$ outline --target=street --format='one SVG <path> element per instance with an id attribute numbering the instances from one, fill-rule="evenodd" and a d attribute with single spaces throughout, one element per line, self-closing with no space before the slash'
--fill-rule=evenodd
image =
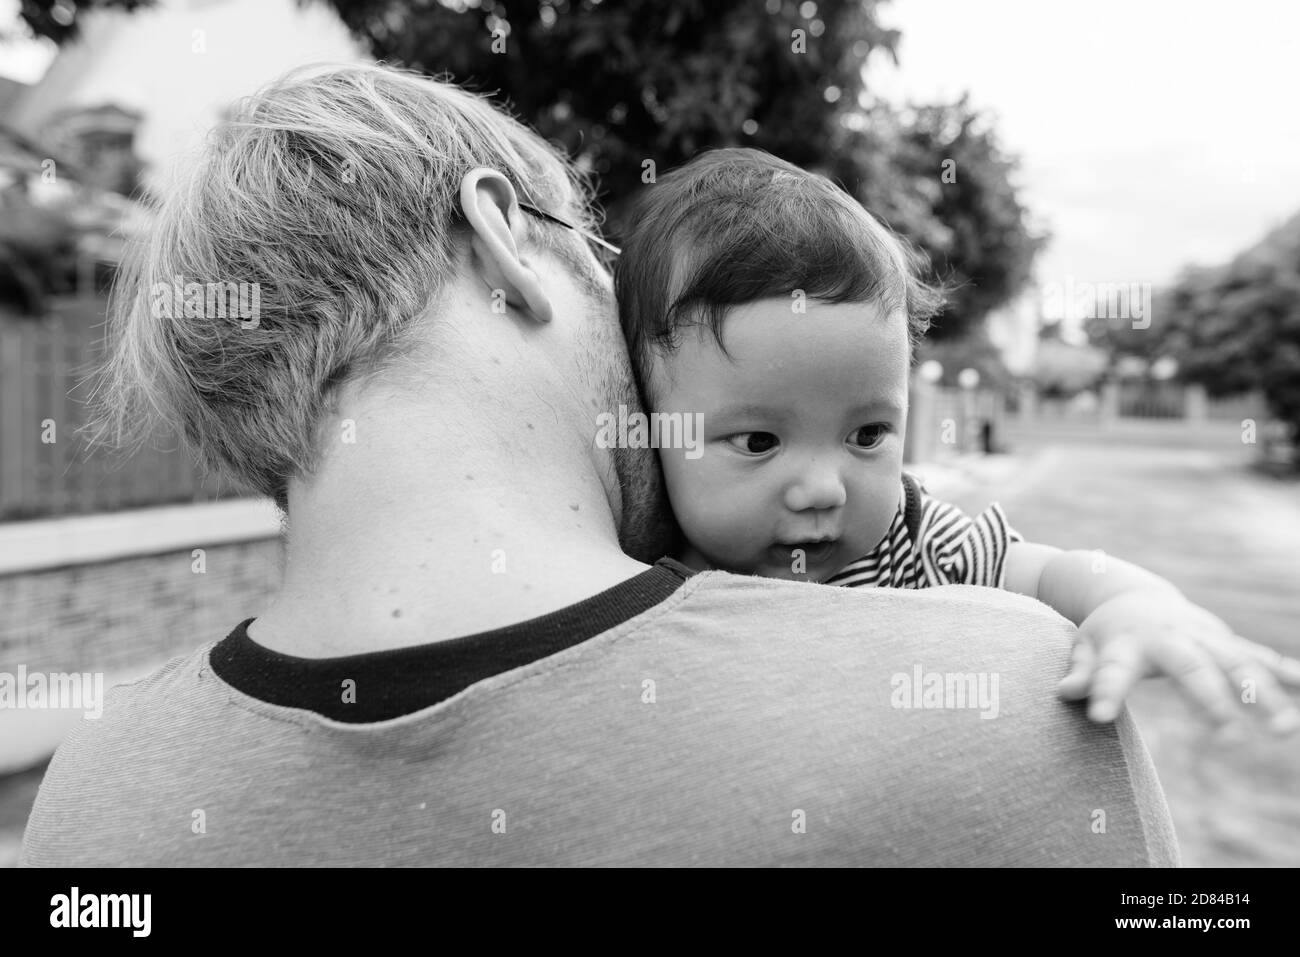
<path id="1" fill-rule="evenodd" d="M 1294 554 L 1300 535 L 1300 481 L 1270 479 L 1248 469 L 1253 449 L 1241 444 L 1239 430 L 1223 425 L 1193 433 L 1158 422 L 1106 434 L 1052 423 L 1009 433 L 1010 452 L 1023 464 L 1007 481 L 973 489 L 952 499 L 971 514 L 993 501 L 1001 502 L 1013 526 L 1029 540 L 1064 548 L 1100 549 L 1166 577 L 1193 600 L 1221 617 L 1243 636 L 1300 658 L 1300 564 Z M 1300 738 L 1276 739 L 1254 728 L 1238 742 L 1214 735 L 1164 679 L 1142 682 L 1129 702 L 1165 789 L 1186 866 L 1300 866 Z"/>

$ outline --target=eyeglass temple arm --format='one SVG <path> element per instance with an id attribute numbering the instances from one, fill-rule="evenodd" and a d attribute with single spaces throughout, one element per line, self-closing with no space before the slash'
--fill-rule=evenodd
<path id="1" fill-rule="evenodd" d="M 529 204 L 519 203 L 519 209 L 569 229 L 595 242 L 616 255 L 621 255 L 622 250 L 595 234 L 580 228 L 560 218 Z"/>

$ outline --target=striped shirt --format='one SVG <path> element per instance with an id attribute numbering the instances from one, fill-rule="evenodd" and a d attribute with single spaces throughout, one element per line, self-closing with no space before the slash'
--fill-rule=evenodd
<path id="1" fill-rule="evenodd" d="M 1023 542 L 1024 538 L 1010 526 L 1000 506 L 996 502 L 972 519 L 955 506 L 931 497 L 916 477 L 905 472 L 903 482 L 914 481 L 920 493 L 921 510 L 917 542 L 913 542 L 906 525 L 904 508 L 901 504 L 884 539 L 871 553 L 851 563 L 825 582 L 850 587 L 887 587 L 915 589 L 952 584 L 968 584 L 1000 588 L 1003 584 L 1004 564 L 1008 546 L 1013 542 Z"/>

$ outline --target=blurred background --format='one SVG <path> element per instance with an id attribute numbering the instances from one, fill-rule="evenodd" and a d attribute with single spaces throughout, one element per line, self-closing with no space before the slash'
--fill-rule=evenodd
<path id="1" fill-rule="evenodd" d="M 238 98 L 304 62 L 383 59 L 489 92 L 573 155 L 597 182 L 612 239 L 646 173 L 667 171 L 707 147 L 755 145 L 833 178 L 925 253 L 955 294 L 922 350 L 914 377 L 906 458 L 932 491 L 972 511 L 999 500 L 1025 537 L 1062 547 L 1100 549 L 1162 573 L 1245 636 L 1299 656 L 1300 456 L 1300 8 L 1258 0 L 1231 4 L 1096 0 L 1086 5 L 954 0 L 155 0 L 0 0 L 0 671 L 103 672 L 109 684 L 139 675 L 258 614 L 281 574 L 277 518 L 269 503 L 199 474 L 174 438 L 124 456 L 83 442 L 85 377 L 100 354 L 106 299 L 125 244 L 143 235 L 173 172 Z M 1166 790 L 1187 865 L 1300 866 L 1300 746 L 1257 734 L 1235 742 L 1208 732 L 1166 685 L 1147 683 L 1132 704 Z M 0 710 L 0 865 L 11 865 L 45 762 L 79 711 Z"/>

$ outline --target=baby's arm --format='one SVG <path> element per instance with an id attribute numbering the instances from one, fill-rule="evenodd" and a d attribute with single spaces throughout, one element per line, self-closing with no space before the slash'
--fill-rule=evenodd
<path id="1" fill-rule="evenodd" d="M 1135 565 L 1097 551 L 1065 551 L 1036 543 L 1014 542 L 1007 547 L 1003 588 L 1042 600 L 1080 628 L 1071 669 L 1061 684 L 1062 696 L 1073 699 L 1090 697 L 1089 716 L 1098 722 L 1114 719 L 1133 684 L 1143 676 L 1164 674 L 1172 678 L 1193 703 L 1202 706 L 1211 718 L 1223 724 L 1237 717 L 1237 702 L 1261 704 L 1274 731 L 1285 734 L 1300 728 L 1300 711 L 1292 704 L 1281 684 L 1300 685 L 1300 663 L 1234 634 L 1224 621 L 1191 602 L 1167 580 Z"/>
<path id="2" fill-rule="evenodd" d="M 1122 593 L 1142 588 L 1164 589 L 1181 596 L 1180 592 L 1167 580 L 1138 566 L 1097 551 L 1075 550 L 1066 551 L 1050 546 L 1028 542 L 1013 542 L 1008 545 L 1004 568 L 1004 589 L 1033 597 L 1047 604 L 1075 624 L 1081 626 L 1086 618 L 1107 600 Z"/>

